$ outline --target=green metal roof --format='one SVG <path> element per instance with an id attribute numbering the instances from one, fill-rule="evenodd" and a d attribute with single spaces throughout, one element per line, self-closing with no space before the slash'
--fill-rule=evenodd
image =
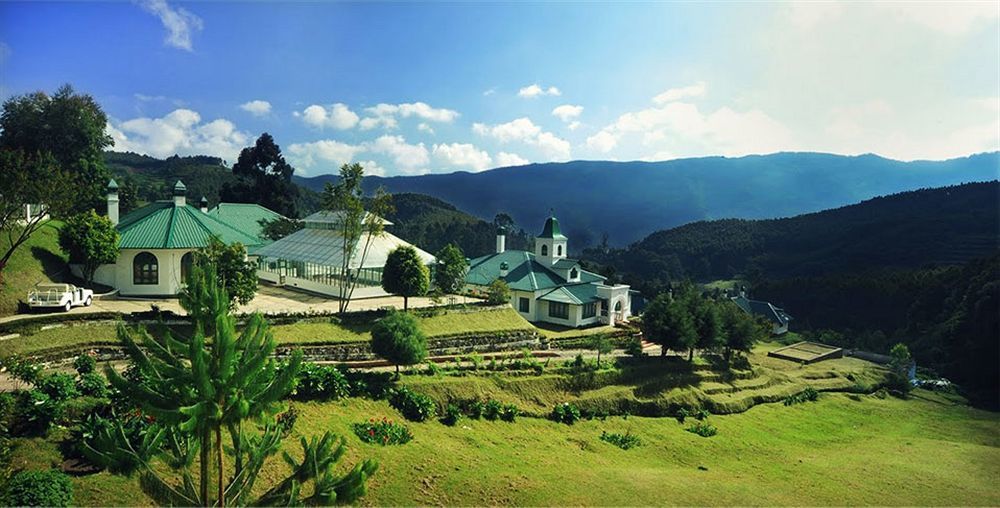
<path id="1" fill-rule="evenodd" d="M 561 232 L 558 220 L 554 217 L 550 216 L 545 222 L 542 233 L 537 237 L 540 238 L 562 240 L 568 239 Z"/>
<path id="2" fill-rule="evenodd" d="M 262 242 L 257 236 L 242 232 L 189 205 L 178 206 L 172 201 L 158 201 L 134 211 L 123 217 L 117 228 L 121 236 L 120 248 L 129 249 L 201 248 L 207 245 L 210 238 L 214 235 L 227 244 L 238 242 L 248 247 L 259 246 Z"/>
<path id="3" fill-rule="evenodd" d="M 538 300 L 552 301 L 557 302 L 579 305 L 587 303 L 599 301 L 597 291 L 598 285 L 594 283 L 581 283 L 561 286 L 539 297 Z"/>
<path id="4" fill-rule="evenodd" d="M 262 227 L 259 221 L 264 220 L 273 220 L 283 218 L 280 214 L 255 203 L 219 203 L 219 205 L 209 211 L 208 214 L 218 220 L 242 232 L 259 238 L 264 243 L 270 242 L 262 237 Z"/>
<path id="5" fill-rule="evenodd" d="M 111 179 L 107 187 L 108 190 L 115 190 L 119 188 L 119 187 L 115 180 Z"/>
<path id="6" fill-rule="evenodd" d="M 467 283 L 485 286 L 500 277 L 500 266 L 503 262 L 508 264 L 508 274 L 504 279 L 511 289 L 526 291 L 554 288 L 567 284 L 566 280 L 553 271 L 537 261 L 535 255 L 529 252 L 516 250 L 510 250 L 502 253 L 489 255 L 470 260 L 470 268 L 466 278 Z M 580 283 L 603 282 L 606 278 L 581 269 L 580 274 Z"/>

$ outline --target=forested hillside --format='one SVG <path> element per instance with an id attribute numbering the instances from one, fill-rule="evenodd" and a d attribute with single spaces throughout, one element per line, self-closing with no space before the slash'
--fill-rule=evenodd
<path id="1" fill-rule="evenodd" d="M 541 225 L 553 208 L 570 240 L 569 247 L 574 254 L 584 247 L 599 244 L 605 232 L 612 246 L 624 246 L 656 231 L 697 221 L 727 218 L 755 219 L 785 217 L 839 207 L 878 196 L 923 188 L 997 179 L 999 153 L 981 154 L 952 160 L 902 162 L 871 155 L 849 156 L 815 153 L 782 153 L 734 158 L 711 157 L 652 162 L 579 161 L 528 165 L 471 173 L 432 174 L 415 176 L 364 179 L 369 192 L 382 185 L 391 193 L 418 193 L 434 196 L 488 221 L 501 211 L 510 214 L 519 225 Z M 310 178 L 295 178 L 299 184 L 318 191 L 335 176 L 324 175 Z"/>

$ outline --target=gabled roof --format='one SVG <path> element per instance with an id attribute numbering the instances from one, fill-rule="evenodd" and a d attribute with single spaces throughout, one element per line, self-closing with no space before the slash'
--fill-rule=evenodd
<path id="1" fill-rule="evenodd" d="M 305 262 L 326 266 L 341 267 L 344 259 L 342 238 L 338 231 L 330 229 L 305 228 L 255 250 L 254 255 L 264 258 L 283 259 L 290 261 Z M 407 245 L 412 246 L 403 240 L 387 232 L 372 238 L 363 268 L 374 268 L 384 266 L 389 253 L 397 247 Z M 426 264 L 432 264 L 435 260 L 434 256 L 414 246 L 420 259 Z M 351 268 L 360 268 L 360 257 L 356 251 L 351 261 Z M 363 235 L 358 242 L 363 247 L 368 235 Z"/>
<path id="2" fill-rule="evenodd" d="M 550 216 L 545 222 L 542 233 L 537 237 L 540 238 L 547 239 L 566 240 L 567 238 L 561 232 L 558 220 L 554 217 Z"/>
<path id="3" fill-rule="evenodd" d="M 792 319 L 789 315 L 785 313 L 783 309 L 774 306 L 768 302 L 756 300 L 752 300 L 742 296 L 732 297 L 733 302 L 737 304 L 743 310 L 748 313 L 762 316 L 773 323 L 780 325 L 785 325 Z"/>
<path id="4" fill-rule="evenodd" d="M 264 220 L 270 221 L 285 217 L 267 208 L 255 203 L 219 203 L 216 207 L 208 211 L 208 214 L 230 226 L 243 232 L 259 238 L 263 244 L 271 241 L 262 237 L 262 227 L 259 221 Z"/>
<path id="5" fill-rule="evenodd" d="M 578 260 L 568 258 L 564 258 L 556 261 L 552 266 L 553 268 L 561 270 L 568 270 L 575 266 L 579 264 Z"/>
<path id="6" fill-rule="evenodd" d="M 554 289 L 536 299 L 538 300 L 551 301 L 571 304 L 580 305 L 600 300 L 597 293 L 598 284 L 592 283 L 584 283 L 580 284 L 565 285 Z"/>
<path id="7" fill-rule="evenodd" d="M 510 250 L 502 253 L 488 255 L 471 260 L 469 271 L 466 277 L 467 283 L 485 286 L 500 277 L 500 264 L 506 262 L 508 266 L 508 272 L 504 279 L 511 289 L 526 291 L 555 288 L 567 284 L 566 280 L 551 269 L 538 262 L 534 254 L 529 252 L 517 250 Z M 606 278 L 581 269 L 580 274 L 580 281 L 570 284 L 575 284 L 587 282 L 603 282 Z"/>
<path id="8" fill-rule="evenodd" d="M 258 236 L 245 233 L 189 205 L 179 206 L 172 201 L 157 201 L 134 211 L 123 217 L 117 227 L 121 237 L 120 248 L 127 249 L 153 249 L 198 248 L 206 246 L 211 237 L 215 236 L 227 244 L 238 242 L 248 247 L 258 246 L 262 243 Z"/>

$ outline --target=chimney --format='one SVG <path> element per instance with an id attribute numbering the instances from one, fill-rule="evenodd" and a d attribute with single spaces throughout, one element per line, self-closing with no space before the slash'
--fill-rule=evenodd
<path id="1" fill-rule="evenodd" d="M 200 211 L 203 213 L 208 213 L 208 203 L 207 198 L 203 196 L 200 201 Z"/>
<path id="2" fill-rule="evenodd" d="M 505 278 L 508 274 L 509 266 L 507 262 L 502 262 L 500 265 L 500 278 Z"/>
<path id="3" fill-rule="evenodd" d="M 109 183 L 107 189 L 107 216 L 114 226 L 119 223 L 119 204 L 118 185 L 112 178 Z"/>
<path id="4" fill-rule="evenodd" d="M 173 200 L 176 207 L 182 207 L 186 205 L 186 187 L 179 179 L 173 189 Z"/>
<path id="5" fill-rule="evenodd" d="M 497 254 L 505 252 L 505 229 L 501 226 L 497 228 L 496 239 L 496 252 Z"/>

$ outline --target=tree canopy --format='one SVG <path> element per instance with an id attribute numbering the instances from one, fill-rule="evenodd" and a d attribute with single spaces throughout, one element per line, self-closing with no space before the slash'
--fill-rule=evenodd
<path id="1" fill-rule="evenodd" d="M 411 314 L 406 312 L 390 311 L 386 316 L 376 321 L 371 332 L 372 336 L 371 347 L 374 353 L 395 365 L 398 376 L 400 365 L 413 365 L 419 363 L 427 357 L 427 349 L 426 338 L 420 329 L 416 318 Z"/>
<path id="2" fill-rule="evenodd" d="M 206 264 L 214 267 L 214 271 L 217 275 L 230 300 L 230 307 L 234 308 L 238 305 L 245 305 L 254 299 L 258 286 L 258 280 L 255 264 L 247 259 L 247 250 L 241 243 L 226 244 L 213 236 L 209 241 L 208 245 L 198 251 L 197 260 L 200 264 Z"/>
<path id="3" fill-rule="evenodd" d="M 642 316 L 641 327 L 644 337 L 651 342 L 661 345 L 663 356 L 669 350 L 678 352 L 687 351 L 693 348 L 697 341 L 697 332 L 694 321 L 687 303 L 683 299 L 674 297 L 667 293 L 661 293 L 645 309 Z"/>
<path id="4" fill-rule="evenodd" d="M 404 310 L 408 310 L 408 298 L 425 295 L 429 287 L 429 271 L 413 247 L 403 245 L 390 252 L 384 265 L 381 282 L 383 289 L 392 294 L 404 297 Z"/>
<path id="5" fill-rule="evenodd" d="M 95 272 L 100 265 L 114 263 L 119 253 L 119 234 L 115 227 L 108 218 L 98 215 L 91 210 L 69 217 L 59 232 L 59 244 L 62 250 L 68 254 L 70 263 L 76 263 L 81 265 L 83 277 L 88 282 L 92 282 Z"/>
<path id="6" fill-rule="evenodd" d="M 289 218 L 298 218 L 297 200 L 299 193 L 298 187 L 292 182 L 293 168 L 285 160 L 278 146 L 271 135 L 265 132 L 256 141 L 255 146 L 243 148 L 231 171 L 237 178 L 237 182 L 226 184 L 219 195 L 225 201 L 256 203 Z"/>
<path id="7" fill-rule="evenodd" d="M 437 263 L 434 268 L 434 284 L 442 293 L 459 293 L 465 286 L 465 278 L 469 267 L 467 259 L 459 247 L 453 244 L 448 244 L 439 251 L 436 256 Z"/>

